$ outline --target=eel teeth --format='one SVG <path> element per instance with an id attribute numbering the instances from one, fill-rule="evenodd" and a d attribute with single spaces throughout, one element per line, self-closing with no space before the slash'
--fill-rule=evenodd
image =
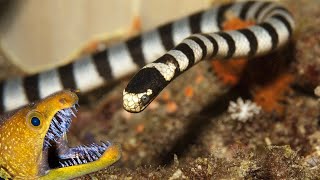
<path id="1" fill-rule="evenodd" d="M 60 167 L 65 167 L 83 164 L 94 161 L 99 159 L 106 150 L 111 144 L 110 142 L 102 142 L 101 145 L 94 143 L 88 146 L 84 145 L 81 145 L 77 147 L 73 148 L 71 148 L 69 152 L 60 156 L 60 160 L 59 161 Z"/>
<path id="2" fill-rule="evenodd" d="M 73 116 L 74 117 L 76 117 L 77 107 L 76 109 L 76 104 L 72 106 L 72 107 L 60 110 L 56 113 L 52 120 L 47 133 L 45 137 L 44 146 L 44 148 L 47 148 L 51 146 L 50 141 L 56 141 L 60 139 L 68 130 L 71 124 Z"/>

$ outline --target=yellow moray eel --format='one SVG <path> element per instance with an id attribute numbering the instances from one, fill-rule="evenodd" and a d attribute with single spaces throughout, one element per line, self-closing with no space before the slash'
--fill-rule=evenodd
<path id="1" fill-rule="evenodd" d="M 49 96 L 38 102 L 30 104 L 8 115 L 0 121 L 0 179 L 68 179 L 78 177 L 104 168 L 114 163 L 120 158 L 121 154 L 120 146 L 115 144 L 101 142 L 101 146 L 94 143 L 89 146 L 82 145 L 72 148 L 67 147 L 66 132 L 70 126 L 72 117 L 75 115 L 78 98 L 76 94 L 70 91 L 61 91 Z"/>

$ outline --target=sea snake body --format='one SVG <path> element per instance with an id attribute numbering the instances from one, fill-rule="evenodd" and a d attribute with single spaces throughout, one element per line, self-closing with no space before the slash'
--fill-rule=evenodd
<path id="1" fill-rule="evenodd" d="M 272 2 L 249 1 L 238 3 L 230 3 L 214 8 L 199 12 L 171 23 L 165 24 L 154 30 L 147 32 L 94 54 L 86 56 L 69 64 L 34 75 L 6 80 L 0 83 L 0 112 L 12 110 L 29 103 L 38 100 L 63 89 L 78 89 L 82 92 L 87 92 L 104 84 L 121 78 L 142 68 L 130 82 L 124 92 L 124 106 L 127 111 L 136 112 L 142 111 L 170 81 L 199 61 L 208 57 L 222 58 L 224 59 L 241 56 L 254 56 L 267 53 L 285 44 L 290 37 L 294 28 L 293 18 L 286 9 Z M 227 12 L 231 12 L 234 16 L 245 20 L 250 19 L 255 20 L 259 24 L 246 29 L 236 31 L 213 33 L 220 31 Z"/>
<path id="2" fill-rule="evenodd" d="M 149 103 L 174 79 L 203 59 L 227 59 L 239 57 L 251 57 L 265 54 L 274 50 L 282 46 L 288 41 L 292 34 L 294 27 L 294 22 L 292 17 L 288 11 L 282 7 L 274 3 L 268 2 L 258 2 L 250 1 L 243 3 L 227 4 L 211 10 L 192 15 L 185 19 L 175 22 L 172 27 L 180 26 L 179 32 L 173 31 L 170 45 L 178 42 L 182 42 L 177 45 L 155 61 L 145 66 L 132 78 L 123 92 L 123 108 L 130 112 L 139 112 L 146 108 Z M 228 12 L 234 16 L 244 20 L 255 20 L 256 25 L 243 29 L 231 31 L 220 31 L 223 22 Z M 190 32 L 193 35 L 189 36 Z"/>

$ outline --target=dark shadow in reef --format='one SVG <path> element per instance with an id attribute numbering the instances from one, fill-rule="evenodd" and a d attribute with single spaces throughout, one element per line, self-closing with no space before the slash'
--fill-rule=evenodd
<path id="1" fill-rule="evenodd" d="M 213 102 L 212 102 L 207 105 L 196 115 L 192 115 L 190 122 L 187 126 L 184 134 L 176 139 L 176 143 L 172 146 L 168 152 L 164 152 L 160 159 L 161 165 L 167 165 L 173 161 L 173 157 L 175 153 L 178 157 L 182 157 L 189 149 L 191 145 L 196 144 L 199 138 L 201 138 L 201 133 L 209 126 L 207 126 L 213 118 L 218 116 L 225 112 L 228 107 L 229 102 L 237 97 L 241 94 L 239 87 L 235 87 L 219 98 Z M 241 96 L 245 96 L 243 93 Z"/>
<path id="2" fill-rule="evenodd" d="M 228 92 L 214 101 L 208 104 L 199 112 L 195 115 L 191 115 L 189 122 L 185 129 L 184 134 L 177 138 L 175 143 L 168 151 L 164 152 L 160 155 L 160 165 L 164 166 L 172 163 L 174 154 L 176 154 L 180 158 L 186 155 L 190 149 L 191 146 L 197 142 L 199 142 L 199 139 L 207 127 L 211 120 L 225 112 L 227 110 L 229 102 L 236 99 L 239 97 L 246 99 L 252 98 L 252 95 L 250 93 L 250 86 L 253 86 L 257 84 L 263 85 L 267 83 L 271 83 L 278 75 L 284 71 L 288 72 L 293 71 L 291 65 L 295 60 L 295 44 L 291 41 L 288 46 L 283 49 L 279 51 L 274 52 L 262 57 L 254 58 L 250 60 L 245 68 L 244 68 L 242 77 L 241 77 L 238 85 L 234 87 Z"/>

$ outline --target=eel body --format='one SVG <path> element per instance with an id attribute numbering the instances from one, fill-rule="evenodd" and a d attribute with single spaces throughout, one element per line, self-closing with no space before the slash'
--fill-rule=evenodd
<path id="1" fill-rule="evenodd" d="M 120 157 L 121 153 L 119 145 L 107 142 L 100 145 L 94 143 L 88 146 L 82 145 L 70 149 L 67 145 L 66 134 L 71 124 L 72 117 L 75 116 L 78 98 L 76 94 L 70 91 L 61 91 L 49 96 L 38 102 L 27 105 L 13 112 L 0 120 L 0 179 L 69 179 L 102 169 L 116 162 Z"/>
<path id="2" fill-rule="evenodd" d="M 159 51 L 176 44 L 178 44 L 153 62 L 145 66 L 132 78 L 123 92 L 123 108 L 130 112 L 140 112 L 174 79 L 202 60 L 207 59 L 219 59 L 226 60 L 231 58 L 246 57 L 250 58 L 269 53 L 281 47 L 287 43 L 292 35 L 294 28 L 294 22 L 290 12 L 283 7 L 275 3 L 260 1 L 250 1 L 246 2 L 225 4 L 219 7 L 195 14 L 169 25 L 173 29 L 170 31 L 170 38 L 165 42 L 171 46 L 164 46 L 159 47 Z M 245 20 L 253 20 L 258 24 L 243 29 L 228 31 L 221 31 L 222 24 L 228 15 Z M 161 29 L 156 33 L 161 34 Z"/>
<path id="3" fill-rule="evenodd" d="M 77 89 L 84 93 L 121 78 L 135 72 L 147 64 L 151 63 L 158 58 L 167 52 L 170 52 L 165 57 L 173 56 L 173 63 L 170 67 L 179 72 L 189 68 L 193 64 L 199 61 L 202 57 L 195 53 L 196 47 L 202 56 L 215 56 L 224 58 L 228 58 L 242 55 L 242 56 L 263 54 L 284 44 L 287 40 L 293 28 L 293 21 L 291 15 L 282 7 L 270 2 L 258 1 L 251 1 L 239 3 L 228 4 L 198 12 L 189 16 L 163 25 L 155 29 L 114 45 L 102 51 L 80 58 L 71 63 L 40 73 L 24 77 L 19 77 L 7 80 L 0 83 L 0 112 L 9 111 L 29 103 L 43 98 L 55 92 L 65 89 Z M 169 51 L 180 43 L 186 38 L 192 34 L 199 33 L 210 33 L 220 31 L 222 23 L 224 22 L 226 12 L 231 12 L 236 16 L 242 19 L 253 19 L 262 24 L 242 31 L 216 34 L 211 38 L 210 35 L 204 36 L 198 35 L 191 37 L 183 43 L 176 47 L 175 51 Z M 127 88 L 128 92 L 132 90 L 132 93 L 139 93 L 145 90 L 143 86 L 138 90 Z M 163 84 L 161 80 L 167 82 L 167 80 L 160 79 L 155 81 Z M 181 68 L 179 71 L 176 64 L 180 62 Z M 173 76 L 176 77 L 177 73 Z"/>

